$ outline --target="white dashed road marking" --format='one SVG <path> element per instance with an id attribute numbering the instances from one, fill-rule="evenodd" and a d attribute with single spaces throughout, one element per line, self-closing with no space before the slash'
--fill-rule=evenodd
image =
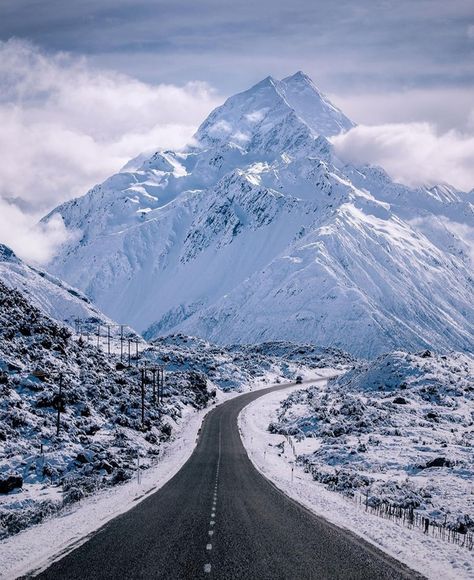
<path id="1" fill-rule="evenodd" d="M 210 525 L 211 527 L 215 525 L 217 497 L 218 483 L 220 465 L 221 457 L 221 431 L 219 425 L 219 435 L 218 458 L 216 472 L 214 489 L 213 492 L 213 498 L 211 510 L 211 516 Z M 204 564 L 204 573 L 211 573 L 211 563 Z M 212 551 L 212 544 L 207 542 L 206 547 L 206 551 Z M 208 530 L 208 535 L 211 539 L 215 532 L 212 528 L 211 530 Z"/>

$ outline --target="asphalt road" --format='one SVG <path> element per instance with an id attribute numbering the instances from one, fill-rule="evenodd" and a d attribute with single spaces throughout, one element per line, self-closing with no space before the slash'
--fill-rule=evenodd
<path id="1" fill-rule="evenodd" d="M 85 543 L 39 575 L 43 579 L 65 580 L 120 579 L 250 579 L 254 580 L 381 579 L 422 578 L 408 568 L 349 532 L 340 529 L 313 514 L 280 492 L 253 467 L 242 444 L 237 427 L 237 416 L 246 404 L 270 391 L 286 387 L 279 386 L 243 395 L 217 407 L 209 413 L 204 421 L 196 449 L 184 466 L 165 486 L 131 510 L 106 524 Z"/>

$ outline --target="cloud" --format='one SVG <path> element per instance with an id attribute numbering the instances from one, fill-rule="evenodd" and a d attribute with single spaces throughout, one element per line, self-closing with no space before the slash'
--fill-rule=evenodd
<path id="1" fill-rule="evenodd" d="M 373 92 L 366 90 L 361 92 L 354 90 L 348 94 L 347 89 L 343 92 L 335 94 L 328 94 L 330 98 L 351 118 L 357 123 L 371 125 L 398 123 L 427 122 L 432 123 L 441 132 L 445 132 L 451 129 L 456 129 L 462 132 L 468 129 L 474 132 L 474 125 L 470 121 L 470 117 L 474 119 L 473 89 L 470 85 L 453 87 L 407 88 L 399 87 L 395 90 Z"/>
<path id="2" fill-rule="evenodd" d="M 342 135 L 337 136 L 332 139 L 337 154 L 344 161 L 357 164 L 372 164 L 382 166 L 394 179 L 411 186 L 424 184 L 429 185 L 448 183 L 467 192 L 474 187 L 474 136 L 452 130 L 439 134 L 433 124 L 427 123 L 399 123 L 373 126 L 360 125 Z"/>
<path id="3" fill-rule="evenodd" d="M 217 103 L 218 99 L 210 87 L 201 82 L 191 82 L 181 87 L 163 84 L 151 85 L 112 71 L 94 69 L 86 60 L 63 53 L 47 54 L 29 42 L 14 39 L 0 44 L 0 194 L 2 215 L 0 241 L 8 243 L 24 257 L 39 260 L 51 255 L 52 245 L 63 239 L 59 229 L 29 228 L 30 219 L 24 218 L 14 211 L 11 199 L 15 201 L 18 211 L 26 206 L 35 215 L 48 210 L 63 201 L 84 193 L 91 187 L 122 167 L 128 160 L 141 152 L 161 147 L 180 148 L 190 139 L 198 124 Z M 18 232 L 18 242 L 11 228 L 6 229 L 5 215 L 16 221 Z M 26 240 L 29 234 L 38 245 L 44 243 L 42 249 L 32 246 L 28 257 Z"/>
<path id="4" fill-rule="evenodd" d="M 34 264 L 42 264 L 47 262 L 52 258 L 57 247 L 75 235 L 73 232 L 68 232 L 59 216 L 53 216 L 47 224 L 39 223 L 29 215 L 25 213 L 18 207 L 5 201 L 0 198 L 0 241 L 13 249 L 19 257 Z"/>

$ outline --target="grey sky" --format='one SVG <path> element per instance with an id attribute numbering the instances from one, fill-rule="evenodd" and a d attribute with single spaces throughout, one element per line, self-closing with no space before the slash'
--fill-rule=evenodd
<path id="1" fill-rule="evenodd" d="M 127 73 L 149 82 L 186 82 L 192 79 L 206 80 L 223 93 L 232 93 L 270 73 L 279 76 L 303 68 L 328 93 L 379 92 L 401 89 L 474 86 L 474 3 L 470 0 L 314 0 L 237 0 L 229 3 L 218 0 L 177 0 L 170 2 L 143 0 L 83 0 L 76 2 L 61 0 L 0 0 L 0 40 L 15 36 L 30 39 L 49 51 L 65 50 L 88 55 L 99 64 Z"/>

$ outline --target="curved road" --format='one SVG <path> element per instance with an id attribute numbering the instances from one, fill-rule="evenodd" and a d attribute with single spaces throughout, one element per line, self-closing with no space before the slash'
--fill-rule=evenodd
<path id="1" fill-rule="evenodd" d="M 258 580 L 383 579 L 422 578 L 418 574 L 351 533 L 341 529 L 316 516 L 283 494 L 258 472 L 250 461 L 242 444 L 237 426 L 237 416 L 244 406 L 268 392 L 289 387 L 284 385 L 242 395 L 217 407 L 206 416 L 195 451 L 179 472 L 162 488 L 131 510 L 111 521 L 95 533 L 88 541 L 37 576 L 43 579 L 79 580 L 114 579 L 208 579 L 212 580 L 251 579 Z"/>

